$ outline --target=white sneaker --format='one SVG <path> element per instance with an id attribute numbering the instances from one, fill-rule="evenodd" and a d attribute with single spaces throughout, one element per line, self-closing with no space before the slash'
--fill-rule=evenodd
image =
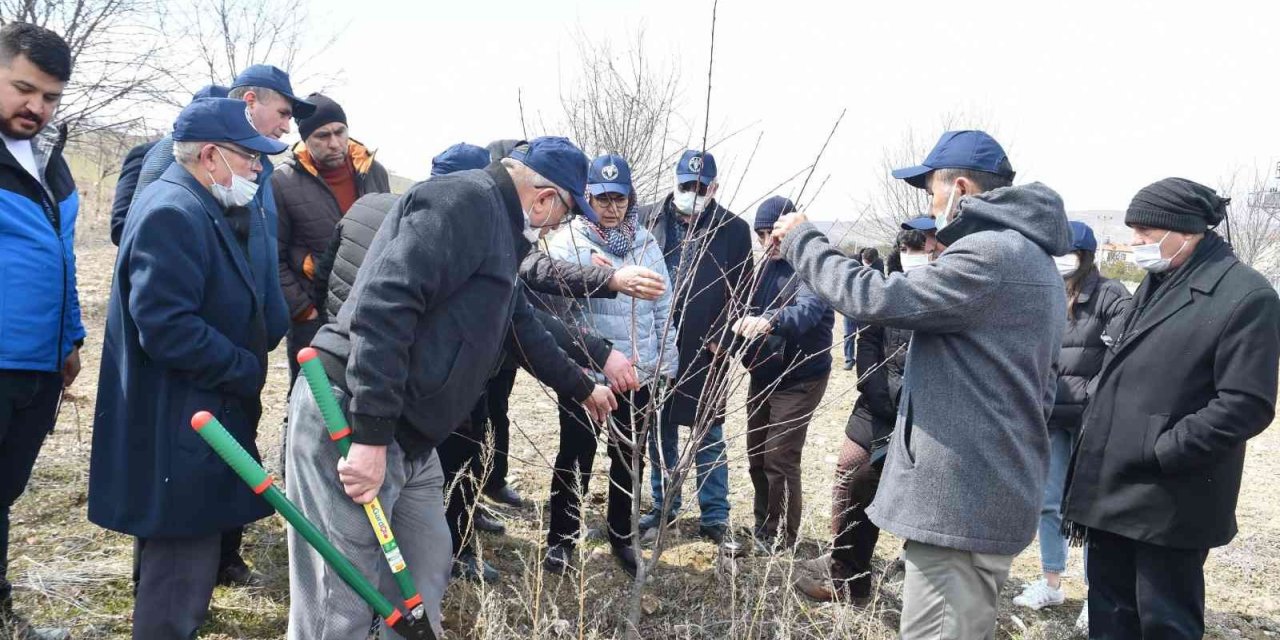
<path id="1" fill-rule="evenodd" d="M 1080 633 L 1087 635 L 1089 630 L 1088 604 L 1087 598 L 1074 624 L 1075 630 Z"/>
<path id="2" fill-rule="evenodd" d="M 1056 589 L 1049 586 L 1046 580 L 1042 579 L 1028 585 L 1021 594 L 1013 599 L 1014 604 L 1035 610 L 1039 610 L 1048 607 L 1062 605 L 1065 601 L 1065 596 L 1061 589 Z"/>

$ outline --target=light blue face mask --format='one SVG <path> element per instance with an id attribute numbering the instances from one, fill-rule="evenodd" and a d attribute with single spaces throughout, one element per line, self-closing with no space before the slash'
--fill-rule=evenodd
<path id="1" fill-rule="evenodd" d="M 252 202 L 255 197 L 259 187 L 257 183 L 234 173 L 231 169 L 221 149 L 217 148 L 218 152 L 228 170 L 232 176 L 232 183 L 230 187 L 219 184 L 210 173 L 212 195 L 224 208 L 243 207 Z"/>
<path id="2" fill-rule="evenodd" d="M 953 221 L 952 216 L 952 209 L 955 199 L 956 188 L 954 184 L 950 186 L 950 191 L 947 202 L 941 214 L 937 216 L 935 221 L 936 227 L 936 231 L 940 232 Z"/>

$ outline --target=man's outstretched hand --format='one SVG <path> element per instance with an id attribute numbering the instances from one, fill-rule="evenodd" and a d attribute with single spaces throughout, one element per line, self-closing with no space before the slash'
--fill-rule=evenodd
<path id="1" fill-rule="evenodd" d="M 612 350 L 609 355 L 604 365 L 602 372 L 608 381 L 610 387 L 614 392 L 619 394 L 638 389 L 639 385 L 633 364 L 626 356 L 617 350 Z"/>
<path id="2" fill-rule="evenodd" d="M 618 407 L 615 395 L 607 386 L 596 385 L 592 393 L 583 403 L 588 415 L 598 424 L 604 424 L 614 410 Z"/>
<path id="3" fill-rule="evenodd" d="M 658 299 L 666 289 L 666 285 L 661 275 L 650 269 L 636 265 L 628 265 L 619 269 L 614 273 L 609 282 L 610 290 L 644 300 L 650 301 Z"/>

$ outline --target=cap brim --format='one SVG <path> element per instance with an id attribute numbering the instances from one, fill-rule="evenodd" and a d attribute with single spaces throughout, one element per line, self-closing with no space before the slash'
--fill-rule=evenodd
<path id="1" fill-rule="evenodd" d="M 920 219 L 915 219 L 904 222 L 900 225 L 902 230 L 929 231 L 936 231 L 936 223 L 933 219 L 927 218 L 922 218 Z"/>
<path id="2" fill-rule="evenodd" d="M 925 181 L 928 174 L 935 169 L 922 165 L 893 170 L 891 174 L 893 178 L 903 180 L 915 188 L 925 189 L 927 186 Z"/>
<path id="3" fill-rule="evenodd" d="M 578 209 L 578 213 L 594 223 L 599 223 L 599 219 L 594 210 L 585 196 L 576 193 L 573 197 L 574 203 Z"/>
<path id="4" fill-rule="evenodd" d="M 268 155 L 275 155 L 280 153 L 287 149 L 287 145 L 277 140 L 272 139 L 262 135 L 258 135 L 247 139 L 233 141 L 234 143 L 247 149 Z"/>
<path id="5" fill-rule="evenodd" d="M 623 183 L 599 183 L 595 184 L 588 184 L 586 189 L 594 196 L 599 196 L 605 193 L 617 193 L 626 196 L 630 196 L 631 192 L 631 186 Z"/>
<path id="6" fill-rule="evenodd" d="M 714 176 L 710 176 L 706 174 L 695 174 L 677 174 L 677 181 L 680 183 L 684 183 L 698 181 L 705 185 L 710 185 L 714 180 Z"/>

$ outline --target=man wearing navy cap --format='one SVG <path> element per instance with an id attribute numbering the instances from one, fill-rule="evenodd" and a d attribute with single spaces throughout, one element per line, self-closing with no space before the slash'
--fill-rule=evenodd
<path id="1" fill-rule="evenodd" d="M 134 638 L 190 638 L 203 622 L 219 571 L 222 534 L 267 516 L 272 511 L 215 456 L 210 456 L 193 430 L 178 428 L 199 410 L 211 410 L 240 444 L 257 457 L 254 434 L 261 411 L 260 393 L 265 381 L 267 354 L 283 336 L 266 324 L 266 306 L 276 279 L 274 239 L 247 206 L 255 200 L 263 156 L 282 152 L 286 146 L 257 132 L 244 116 L 244 102 L 221 97 L 195 100 L 177 117 L 172 136 L 176 161 L 141 197 L 125 223 L 108 307 L 90 460 L 89 519 L 102 527 L 137 537 Z"/>
<path id="2" fill-rule="evenodd" d="M 937 230 L 936 222 L 932 216 L 921 216 L 904 221 L 900 226 L 903 231 L 912 230 L 919 231 L 923 233 L 925 237 L 925 252 L 935 258 L 938 250 L 936 238 Z"/>
<path id="3" fill-rule="evenodd" d="M 1056 390 L 1056 368 L 1065 325 L 1067 295 L 1053 258 L 1071 251 L 1072 237 L 1060 196 L 1040 183 L 1011 187 L 1014 172 L 1000 144 L 981 131 L 954 131 L 945 133 L 923 164 L 892 173 L 931 195 L 941 255 L 926 267 L 907 274 L 876 272 L 840 254 L 802 214 L 783 217 L 773 231 L 782 251 L 803 279 L 838 310 L 864 323 L 914 330 L 908 357 L 911 363 L 905 374 L 894 441 L 890 444 L 878 492 L 867 512 L 873 524 L 905 539 L 906 572 L 901 628 L 902 638 L 994 638 L 999 593 L 1014 557 L 1035 537 L 1049 458 L 1047 422 Z"/>
<path id="4" fill-rule="evenodd" d="M 735 338 L 730 325 L 745 312 L 753 267 L 750 226 L 714 200 L 718 189 L 716 159 L 708 152 L 687 149 L 676 162 L 674 190 L 663 200 L 638 209 L 638 222 L 651 233 L 661 249 L 674 285 L 673 318 L 677 326 L 680 370 L 672 395 L 664 408 L 658 436 L 650 439 L 651 481 L 654 510 L 641 519 L 640 528 L 647 531 L 656 527 L 664 510 L 669 520 L 676 517 L 681 503 L 679 487 L 666 487 L 679 454 L 678 443 L 679 426 L 690 426 L 696 447 L 696 472 L 701 518 L 700 535 L 720 544 L 726 539 L 729 519 L 728 476 L 723 435 L 723 418 L 726 393 L 722 383 L 729 363 L 723 352 Z M 668 492 L 671 504 L 663 506 Z"/>
<path id="5" fill-rule="evenodd" d="M 444 480 L 437 448 L 461 425 L 466 424 L 496 366 L 515 316 L 532 313 L 526 298 L 516 285 L 519 261 L 539 237 L 576 214 L 595 215 L 583 205 L 588 159 L 565 138 L 537 138 L 483 171 L 463 171 L 418 183 L 399 199 L 379 227 L 355 277 L 355 283 L 336 317 L 320 330 L 313 343 L 348 416 L 353 444 L 344 460 L 323 436 L 325 424 L 308 386 L 300 379 L 292 389 L 289 413 L 288 494 L 362 572 L 387 585 L 393 578 L 360 506 L 378 496 L 391 517 L 401 551 L 418 584 L 430 621 L 440 634 L 440 606 L 452 562 L 452 545 L 441 493 Z M 290 638 L 360 638 L 366 636 L 373 611 L 349 587 L 337 580 L 319 555 L 290 530 Z M 571 364 L 554 377 L 563 379 L 562 392 L 602 422 L 617 405 L 608 387 L 598 386 Z M 521 345 L 546 344 L 545 328 L 539 336 Z"/>

